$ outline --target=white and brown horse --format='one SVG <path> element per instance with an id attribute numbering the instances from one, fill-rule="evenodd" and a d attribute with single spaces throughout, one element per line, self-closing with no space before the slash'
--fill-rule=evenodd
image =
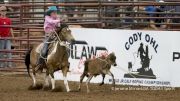
<path id="1" fill-rule="evenodd" d="M 71 31 L 68 27 L 67 25 L 61 25 L 61 27 L 56 33 L 55 31 L 56 38 L 53 42 L 51 46 L 53 46 L 52 47 L 48 53 L 48 55 L 46 61 L 43 66 L 43 67 L 46 71 L 45 81 L 45 85 L 43 86 L 49 86 L 49 77 L 51 78 L 52 90 L 56 89 L 55 88 L 55 82 L 54 75 L 53 75 L 55 71 L 62 70 L 64 80 L 64 84 L 68 93 L 70 90 L 68 84 L 67 77 L 67 73 L 69 70 L 68 54 L 66 45 L 63 43 L 68 42 L 72 43 L 71 42 L 75 41 L 74 37 L 72 36 Z M 40 51 L 38 51 L 40 47 L 42 44 L 39 45 L 34 47 L 26 54 L 25 63 L 26 64 L 28 73 L 31 78 L 32 78 L 33 82 L 33 86 L 34 88 L 37 84 L 36 78 L 36 74 L 38 70 L 37 62 L 38 58 L 40 55 Z M 32 69 L 32 72 L 30 72 L 30 65 Z"/>

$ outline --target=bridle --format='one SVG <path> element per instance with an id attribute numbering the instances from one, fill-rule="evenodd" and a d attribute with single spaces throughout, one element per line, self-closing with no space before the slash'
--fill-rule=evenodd
<path id="1" fill-rule="evenodd" d="M 60 46 L 64 46 L 70 48 L 68 47 L 69 45 L 70 44 L 65 41 L 62 41 L 59 36 L 57 32 L 54 30 L 53 30 L 57 38 L 58 42 Z M 61 32 L 63 28 L 58 32 L 61 34 L 63 33 Z M 65 28 L 65 27 L 64 26 L 64 28 Z"/>

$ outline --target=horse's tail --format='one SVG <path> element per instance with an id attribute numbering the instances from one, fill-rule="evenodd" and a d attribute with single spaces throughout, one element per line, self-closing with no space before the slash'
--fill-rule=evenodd
<path id="1" fill-rule="evenodd" d="M 30 75 L 30 54 L 32 50 L 31 48 L 26 54 L 25 59 L 25 63 L 27 70 L 29 77 Z"/>

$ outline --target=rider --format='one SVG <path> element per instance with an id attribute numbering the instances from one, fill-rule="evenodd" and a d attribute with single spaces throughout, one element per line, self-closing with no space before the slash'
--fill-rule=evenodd
<path id="1" fill-rule="evenodd" d="M 45 37 L 42 50 L 41 51 L 40 56 L 37 62 L 37 65 L 39 65 L 43 63 L 44 61 L 44 59 L 42 59 L 47 57 L 49 43 L 47 42 L 51 42 L 49 41 L 53 40 L 54 35 L 53 35 L 56 29 L 56 26 L 57 28 L 59 23 L 59 26 L 61 21 L 59 17 L 58 19 L 57 12 L 58 10 L 56 6 L 50 6 L 47 11 L 46 13 L 44 25 Z"/>

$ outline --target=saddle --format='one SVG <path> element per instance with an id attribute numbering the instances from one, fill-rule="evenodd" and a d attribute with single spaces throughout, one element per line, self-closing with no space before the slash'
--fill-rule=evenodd
<path id="1" fill-rule="evenodd" d="M 52 52 L 54 44 L 57 39 L 58 38 L 53 37 L 51 41 L 47 43 L 50 45 L 48 45 L 47 56 Z M 41 44 L 37 46 L 36 51 L 37 53 L 41 54 L 43 47 L 44 43 L 41 43 Z M 41 57 L 44 58 L 46 57 Z"/>
<path id="2" fill-rule="evenodd" d="M 38 64 L 35 70 L 36 71 L 42 72 L 44 67 L 46 68 L 45 62 L 47 61 L 47 58 L 40 56 L 41 59 L 36 61 L 42 61 L 40 62 L 41 64 L 36 63 Z M 54 44 L 52 43 L 50 43 L 48 47 L 47 57 L 51 52 L 52 52 Z M 38 46 L 36 49 L 36 52 L 40 54 L 41 54 L 41 51 L 43 47 L 43 43 L 42 43 L 39 45 Z M 39 58 L 38 57 L 38 59 L 39 59 Z"/>

